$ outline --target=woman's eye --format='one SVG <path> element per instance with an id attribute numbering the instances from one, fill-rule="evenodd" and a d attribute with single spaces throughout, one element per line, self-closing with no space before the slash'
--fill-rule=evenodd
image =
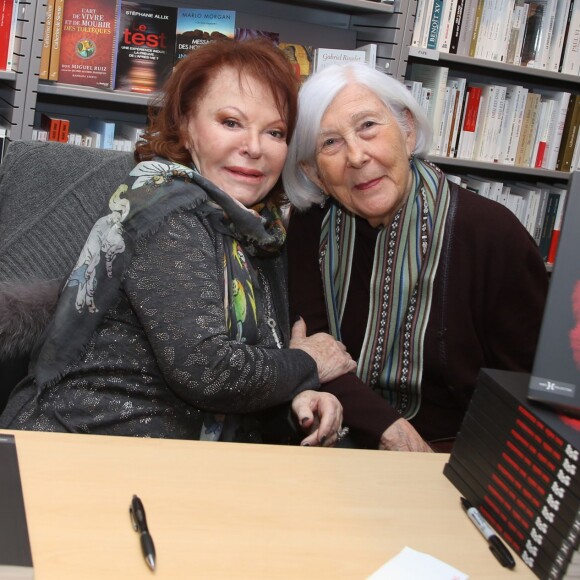
<path id="1" fill-rule="evenodd" d="M 235 120 L 231 119 L 226 119 L 223 124 L 227 127 L 232 128 L 239 126 L 239 125 Z"/>
<path id="2" fill-rule="evenodd" d="M 330 147 L 336 143 L 336 141 L 334 138 L 331 138 L 324 140 L 322 144 L 323 147 Z"/>
<path id="3" fill-rule="evenodd" d="M 270 133 L 274 138 L 279 139 L 285 139 L 286 135 L 283 131 L 277 130 L 272 130 Z"/>
<path id="4" fill-rule="evenodd" d="M 362 126 L 366 129 L 366 128 L 370 128 L 375 126 L 376 123 L 373 121 L 365 121 Z"/>

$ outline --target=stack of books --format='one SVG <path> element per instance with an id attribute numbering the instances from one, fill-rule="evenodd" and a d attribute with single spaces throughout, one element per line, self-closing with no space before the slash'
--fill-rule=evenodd
<path id="1" fill-rule="evenodd" d="M 529 374 L 485 369 L 480 374 L 476 390 L 443 473 L 471 503 L 477 506 L 488 521 L 538 577 L 554 579 L 580 577 L 580 557 L 578 550 L 580 531 L 580 421 L 528 399 Z"/>

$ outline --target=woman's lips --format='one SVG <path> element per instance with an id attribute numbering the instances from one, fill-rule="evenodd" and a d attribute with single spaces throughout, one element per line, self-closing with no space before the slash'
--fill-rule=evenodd
<path id="1" fill-rule="evenodd" d="M 239 176 L 245 178 L 253 179 L 254 180 L 263 178 L 264 174 L 261 171 L 240 167 L 226 167 L 227 171 L 235 176 Z"/>
<path id="2" fill-rule="evenodd" d="M 371 188 L 380 183 L 381 179 L 382 178 L 376 178 L 366 182 L 357 184 L 355 188 L 359 190 L 366 190 Z"/>

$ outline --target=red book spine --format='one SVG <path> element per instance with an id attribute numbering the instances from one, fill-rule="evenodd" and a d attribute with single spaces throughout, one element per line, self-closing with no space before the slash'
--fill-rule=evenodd
<path id="1" fill-rule="evenodd" d="M 12 26 L 13 12 L 15 3 L 14 0 L 0 0 L 0 70 L 6 70 L 7 68 L 9 58 L 8 50 L 11 45 L 10 40 L 10 36 L 12 32 Z"/>

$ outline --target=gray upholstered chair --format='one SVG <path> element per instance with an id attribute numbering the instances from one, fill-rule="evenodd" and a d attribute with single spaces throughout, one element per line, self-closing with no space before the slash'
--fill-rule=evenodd
<path id="1" fill-rule="evenodd" d="M 134 163 L 132 153 L 87 148 L 53 142 L 36 142 L 16 141 L 11 143 L 0 167 L 0 411 L 6 397 L 19 378 L 25 373 L 30 350 L 50 316 L 63 280 L 71 270 L 94 222 L 104 211 L 108 199 Z"/>

